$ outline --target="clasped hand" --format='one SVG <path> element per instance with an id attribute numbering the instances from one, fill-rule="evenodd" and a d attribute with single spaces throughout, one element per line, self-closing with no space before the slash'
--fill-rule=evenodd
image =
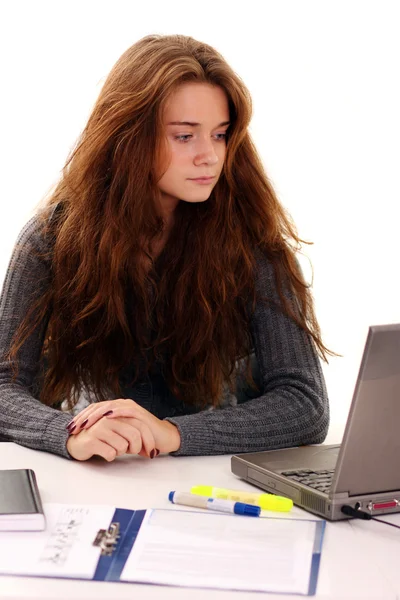
<path id="1" fill-rule="evenodd" d="M 166 453 L 178 450 L 180 446 L 180 435 L 177 427 L 168 421 L 161 420 L 131 399 L 116 399 L 118 400 L 105 401 L 91 404 L 79 413 L 67 427 L 70 435 L 67 441 L 67 450 L 72 457 L 78 460 L 84 461 L 95 455 L 101 456 L 109 462 L 124 454 L 137 454 L 144 457 L 154 458 L 160 453 Z"/>

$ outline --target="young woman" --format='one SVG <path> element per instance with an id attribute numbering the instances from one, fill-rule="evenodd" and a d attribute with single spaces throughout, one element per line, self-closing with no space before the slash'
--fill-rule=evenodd
<path id="1" fill-rule="evenodd" d="M 275 194 L 247 130 L 251 117 L 251 98 L 245 85 L 214 48 L 182 35 L 148 35 L 124 52 L 109 74 L 82 135 L 68 159 L 56 189 L 20 233 L 6 276 L 0 303 L 0 438 L 83 461 L 97 454 L 110 461 L 125 453 L 153 458 L 159 454 L 194 455 L 247 452 L 323 442 L 329 423 L 328 401 L 318 353 L 324 360 L 329 352 L 322 342 L 309 288 L 304 282 L 295 256 L 301 241 Z M 86 397 L 87 406 L 79 411 L 76 403 Z"/>

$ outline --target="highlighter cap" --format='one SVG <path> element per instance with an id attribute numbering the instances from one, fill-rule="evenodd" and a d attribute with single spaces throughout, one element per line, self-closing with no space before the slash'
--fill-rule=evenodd
<path id="1" fill-rule="evenodd" d="M 212 493 L 213 487 L 211 486 L 197 485 L 199 486 L 193 486 L 191 489 L 191 493 L 203 496 L 212 497 Z"/>
<path id="2" fill-rule="evenodd" d="M 276 496 L 271 494 L 260 494 L 257 504 L 264 510 L 269 510 L 279 512 L 287 512 L 291 510 L 293 506 L 293 501 L 289 498 L 284 497 L 280 496 Z"/>
<path id="3" fill-rule="evenodd" d="M 259 517 L 261 512 L 261 508 L 259 506 L 247 504 L 239 502 L 236 502 L 234 508 L 234 513 L 240 515 Z"/>

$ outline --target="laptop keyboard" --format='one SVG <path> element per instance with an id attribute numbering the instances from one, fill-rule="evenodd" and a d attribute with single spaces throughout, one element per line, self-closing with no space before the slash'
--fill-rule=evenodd
<path id="1" fill-rule="evenodd" d="M 335 470 L 316 470 L 303 469 L 295 471 L 293 470 L 280 473 L 292 480 L 322 492 L 326 493 L 330 488 Z"/>

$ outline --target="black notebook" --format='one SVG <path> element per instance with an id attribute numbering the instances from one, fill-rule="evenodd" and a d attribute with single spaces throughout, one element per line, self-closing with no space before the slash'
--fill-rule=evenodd
<path id="1" fill-rule="evenodd" d="M 14 470 L 0 470 L 0 531 L 40 531 L 45 529 L 45 519 L 38 487 L 34 471 L 30 469 L 16 469 Z"/>

